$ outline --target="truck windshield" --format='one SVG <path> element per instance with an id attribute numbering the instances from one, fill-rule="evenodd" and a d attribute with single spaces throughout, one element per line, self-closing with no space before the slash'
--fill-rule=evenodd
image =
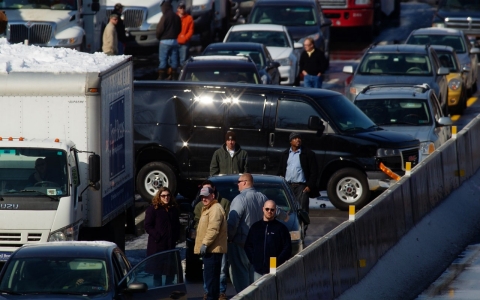
<path id="1" fill-rule="evenodd" d="M 256 7 L 252 13 L 251 23 L 270 24 L 277 24 L 287 26 L 313 26 L 317 25 L 318 20 L 314 11 L 314 7 L 310 6 L 287 6 L 275 4 L 270 6 L 263 5 Z"/>
<path id="2" fill-rule="evenodd" d="M 30 196 L 39 196 L 46 195 L 53 196 L 68 195 L 68 190 L 67 161 L 65 152 L 60 150 L 37 148 L 0 148 L 0 196 L 8 194 L 11 195 L 20 194 L 28 191 Z"/>
<path id="3" fill-rule="evenodd" d="M 0 2 L 0 9 L 41 9 L 62 10 L 77 10 L 77 4 L 75 0 L 4 0 Z"/>

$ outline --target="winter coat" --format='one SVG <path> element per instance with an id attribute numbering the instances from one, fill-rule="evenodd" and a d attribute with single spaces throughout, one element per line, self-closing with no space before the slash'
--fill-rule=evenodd
<path id="1" fill-rule="evenodd" d="M 256 222 L 263 218 L 263 205 L 269 199 L 262 193 L 258 192 L 252 187 L 243 190 L 232 200 L 228 217 L 228 238 L 229 242 L 234 242 L 243 247 L 244 244 L 251 226 Z"/>
<path id="2" fill-rule="evenodd" d="M 176 247 L 176 243 L 179 239 L 180 227 L 179 212 L 176 206 L 169 206 L 167 210 L 164 206 L 160 206 L 156 210 L 152 204 L 147 209 L 145 215 L 145 229 L 148 234 L 147 251 L 147 256 L 163 251 L 174 249 Z"/>
<path id="3" fill-rule="evenodd" d="M 183 45 L 188 43 L 193 35 L 194 31 L 194 22 L 192 16 L 186 13 L 184 15 L 180 17 L 181 19 L 181 31 L 177 39 L 178 44 Z"/>
<path id="4" fill-rule="evenodd" d="M 270 267 L 270 257 L 277 257 L 277 268 L 291 257 L 292 250 L 290 233 L 285 225 L 276 219 L 275 219 L 268 222 L 263 220 L 259 221 L 252 225 L 247 237 L 244 249 L 247 256 L 255 271 L 261 275 L 269 273 Z"/>
<path id="5" fill-rule="evenodd" d="M 118 52 L 118 44 L 117 33 L 115 27 L 116 26 L 109 22 L 106 27 L 103 34 L 103 39 L 102 50 L 105 54 L 110 55 L 116 55 Z"/>
<path id="6" fill-rule="evenodd" d="M 195 205 L 194 210 L 194 227 L 197 228 L 200 217 L 201 217 L 202 209 L 204 207 L 203 203 L 200 198 L 199 196 L 196 201 L 197 204 Z M 217 190 L 215 199 L 220 199 L 220 201 L 217 200 L 224 210 L 225 211 L 225 215 L 228 216 L 229 211 L 231 202 L 227 199 L 226 198 L 222 198 L 218 192 Z"/>
<path id="7" fill-rule="evenodd" d="M 176 39 L 180 33 L 182 27 L 180 17 L 174 12 L 173 12 L 171 4 L 165 1 L 161 8 L 163 13 L 161 18 L 156 28 L 156 36 L 158 40 Z"/>
<path id="8" fill-rule="evenodd" d="M 207 245 L 207 253 L 227 253 L 227 223 L 225 213 L 220 204 L 215 199 L 211 204 L 202 208 L 202 215 L 201 215 L 196 233 L 196 237 L 194 249 L 194 254 L 199 254 L 202 244 Z"/>
<path id="9" fill-rule="evenodd" d="M 302 146 L 300 156 L 300 162 L 306 181 L 306 185 L 310 188 L 309 197 L 311 198 L 315 198 L 319 196 L 319 190 L 317 186 L 318 172 L 318 167 L 315 153 L 311 150 Z M 279 169 L 277 175 L 285 177 L 286 173 L 288 157 L 289 157 L 289 148 L 283 152 L 280 160 Z"/>
<path id="10" fill-rule="evenodd" d="M 319 73 L 323 74 L 326 70 L 327 66 L 327 61 L 323 52 L 319 49 L 315 48 L 314 52 L 309 56 L 307 52 L 303 51 L 300 56 L 299 67 L 300 72 L 306 71 L 308 75 L 312 75 L 315 76 Z"/>
<path id="11" fill-rule="evenodd" d="M 239 144 L 235 144 L 235 150 L 232 158 L 226 147 L 226 142 L 222 147 L 214 152 L 211 162 L 210 167 L 210 176 L 221 174 L 235 174 L 248 173 L 248 164 L 247 166 L 248 155 L 246 151 L 242 149 Z"/>

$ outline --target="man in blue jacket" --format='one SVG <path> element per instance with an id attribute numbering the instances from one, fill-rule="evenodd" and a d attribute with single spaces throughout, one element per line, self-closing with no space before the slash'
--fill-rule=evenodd
<path id="1" fill-rule="evenodd" d="M 270 258 L 275 257 L 277 261 L 277 267 L 290 258 L 292 250 L 290 233 L 287 227 L 282 223 L 275 219 L 276 204 L 272 199 L 265 202 L 263 209 L 263 219 L 253 224 L 250 229 L 245 244 L 244 249 L 247 256 L 254 269 L 254 280 L 258 279 L 265 274 L 269 273 L 270 269 Z"/>

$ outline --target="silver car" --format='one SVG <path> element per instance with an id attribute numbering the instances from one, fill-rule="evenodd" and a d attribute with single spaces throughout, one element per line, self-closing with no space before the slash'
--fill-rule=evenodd
<path id="1" fill-rule="evenodd" d="M 411 135 L 420 141 L 419 160 L 420 162 L 436 149 L 437 149 L 451 137 L 451 126 L 453 123 L 449 117 L 445 117 L 443 113 L 435 93 L 427 84 L 417 85 L 386 84 L 384 85 L 372 85 L 365 88 L 356 96 L 354 103 L 371 119 L 380 127 L 386 130 L 406 133 Z"/>

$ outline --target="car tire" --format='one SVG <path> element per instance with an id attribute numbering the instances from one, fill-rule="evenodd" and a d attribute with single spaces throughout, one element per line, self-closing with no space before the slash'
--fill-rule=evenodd
<path id="1" fill-rule="evenodd" d="M 366 175 L 358 169 L 350 168 L 345 168 L 337 171 L 330 178 L 327 185 L 327 193 L 331 202 L 337 209 L 345 211 L 348 210 L 349 206 L 353 205 L 358 209 L 366 205 L 370 200 L 370 192 Z"/>
<path id="2" fill-rule="evenodd" d="M 153 197 L 159 188 L 163 186 L 169 188 L 172 194 L 176 194 L 177 184 L 177 180 L 175 174 L 172 169 L 168 164 L 161 162 L 151 162 L 142 167 L 139 172 L 136 179 L 136 183 L 137 191 L 143 199 L 147 201 L 151 201 Z"/>

